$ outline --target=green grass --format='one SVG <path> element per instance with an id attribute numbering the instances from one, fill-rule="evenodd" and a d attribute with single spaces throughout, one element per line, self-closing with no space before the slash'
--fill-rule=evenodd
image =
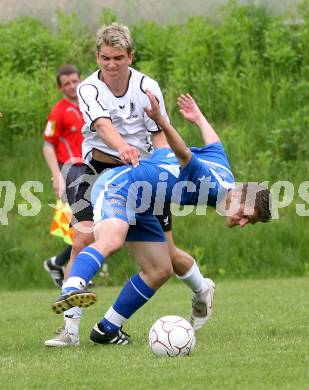
<path id="1" fill-rule="evenodd" d="M 308 313 L 309 307 L 308 278 L 293 278 L 252 281 L 220 282 L 217 286 L 214 315 L 207 327 L 198 332 L 196 349 L 190 357 L 176 358 L 157 358 L 150 353 L 147 343 L 150 326 L 159 317 L 167 314 L 188 315 L 191 293 L 180 283 L 171 283 L 161 289 L 155 297 L 126 324 L 125 329 L 132 335 L 133 343 L 128 346 L 94 346 L 88 340 L 89 331 L 113 301 L 119 289 L 115 287 L 98 288 L 99 303 L 86 310 L 81 327 L 81 344 L 80 348 L 58 349 L 48 349 L 43 346 L 43 341 L 51 336 L 56 327 L 62 323 L 62 317 L 53 314 L 47 305 L 57 294 L 57 290 L 6 292 L 1 292 L 0 343 L 0 389 L 54 389 L 58 388 L 81 389 L 216 389 L 309 389 L 308 362 L 309 333 L 308 328 Z"/>

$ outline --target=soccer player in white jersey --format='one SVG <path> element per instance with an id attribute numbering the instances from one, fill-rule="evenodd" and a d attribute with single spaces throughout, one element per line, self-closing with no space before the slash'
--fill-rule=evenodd
<path id="1" fill-rule="evenodd" d="M 173 192 L 177 184 L 184 183 L 184 191 L 179 192 L 179 204 L 185 204 L 219 206 L 220 210 L 225 210 L 229 212 L 226 218 L 228 227 L 238 226 L 242 227 L 259 221 L 267 223 L 270 219 L 270 193 L 264 186 L 248 183 L 234 187 L 234 181 L 225 152 L 217 134 L 209 124 L 190 95 L 182 95 L 178 101 L 182 115 L 188 120 L 198 125 L 206 146 L 202 148 L 188 148 L 181 137 L 160 112 L 159 106 L 153 94 L 147 91 L 152 107 L 146 110 L 147 114 L 161 126 L 174 153 L 166 148 L 158 149 L 151 158 L 140 161 L 139 167 L 121 167 L 112 169 L 99 177 L 92 190 L 92 200 L 95 212 L 95 242 L 80 252 L 73 266 L 68 280 L 64 283 L 61 296 L 56 300 L 53 306 L 54 311 L 59 312 L 76 303 L 85 308 L 96 301 L 96 294 L 82 290 L 100 268 L 105 259 L 123 245 L 127 241 L 136 261 L 141 266 L 141 272 L 135 275 L 126 283 L 115 302 L 109 309 L 101 321 L 94 326 L 89 337 L 92 341 L 99 344 L 127 344 L 131 337 L 122 330 L 123 324 L 154 295 L 156 291 L 167 279 L 171 271 L 168 249 L 162 229 L 155 216 L 157 201 L 162 204 L 171 202 Z M 143 262 L 147 262 L 154 267 L 159 263 L 165 270 L 155 279 L 150 278 L 143 271 Z M 212 311 L 213 290 L 209 289 L 206 301 L 208 320 Z M 165 199 L 158 195 L 158 182 L 163 179 L 167 186 L 164 193 Z M 137 191 L 143 182 L 143 194 Z M 132 193 L 136 195 L 129 201 Z M 148 196 L 143 195 L 148 191 Z"/>
<path id="2" fill-rule="evenodd" d="M 144 107 L 150 103 L 145 92 L 147 88 L 152 91 L 159 103 L 162 115 L 168 120 L 160 87 L 156 81 L 130 67 L 133 58 L 131 37 L 128 27 L 114 24 L 97 31 L 97 48 L 96 57 L 99 69 L 82 82 L 78 89 L 78 95 L 80 107 L 85 123 L 83 130 L 84 139 L 83 146 L 83 157 L 87 165 L 85 179 L 79 186 L 76 201 L 72 208 L 73 216 L 74 237 L 70 261 L 66 269 L 66 275 L 68 275 L 75 258 L 82 248 L 87 246 L 94 241 L 92 229 L 93 221 L 93 212 L 90 200 L 91 184 L 101 172 L 119 165 L 131 163 L 137 167 L 139 158 L 146 158 L 150 156 L 154 149 L 167 144 L 164 134 L 154 121 L 144 111 Z M 164 214 L 158 217 L 165 233 L 174 272 L 182 280 L 193 290 L 192 309 L 190 319 L 192 324 L 196 329 L 202 327 L 206 321 L 206 297 L 210 290 L 214 290 L 214 284 L 209 280 L 203 277 L 194 259 L 187 253 L 175 246 L 171 230 L 171 216 L 168 204 L 164 209 Z M 81 314 L 81 309 L 76 307 L 64 312 L 65 328 L 55 337 L 44 342 L 46 346 L 79 345 L 78 331 Z M 143 272 L 150 278 L 155 280 L 160 278 L 164 273 L 166 278 L 170 275 L 169 259 L 166 266 L 162 263 L 151 267 L 147 262 L 142 265 Z"/>

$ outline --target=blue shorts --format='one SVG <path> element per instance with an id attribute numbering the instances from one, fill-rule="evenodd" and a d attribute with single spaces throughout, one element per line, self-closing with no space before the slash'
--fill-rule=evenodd
<path id="1" fill-rule="evenodd" d="M 96 181 L 92 191 L 92 201 L 94 209 L 94 223 L 98 222 L 102 220 L 113 218 L 121 219 L 129 224 L 129 230 L 125 241 L 160 242 L 165 242 L 166 240 L 162 227 L 157 217 L 153 214 L 151 210 L 141 213 L 130 211 L 130 209 L 127 205 L 127 192 L 131 183 L 129 178 L 125 174 L 128 169 L 123 167 L 116 170 L 112 170 L 104 174 Z M 119 177 L 118 181 L 114 180 L 115 177 Z M 120 189 L 116 185 L 121 183 Z"/>
<path id="2" fill-rule="evenodd" d="M 157 217 L 152 214 L 136 214 L 136 225 L 130 225 L 128 233 L 125 241 L 134 241 L 155 242 L 165 242 L 166 240 L 162 227 Z"/>

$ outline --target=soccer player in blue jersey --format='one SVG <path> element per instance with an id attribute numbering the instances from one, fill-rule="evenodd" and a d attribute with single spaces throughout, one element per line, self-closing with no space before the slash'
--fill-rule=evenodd
<path id="1" fill-rule="evenodd" d="M 92 202 L 94 206 L 96 242 L 81 251 L 76 260 L 69 277 L 63 286 L 62 294 L 53 305 L 54 311 L 59 312 L 75 305 L 85 308 L 96 301 L 96 294 L 84 290 L 87 283 L 100 268 L 106 258 L 121 247 L 126 240 L 131 249 L 136 262 L 142 267 L 144 262 L 152 265 L 157 272 L 153 272 L 154 277 L 150 278 L 142 272 L 135 275 L 129 280 L 103 318 L 92 330 L 90 338 L 93 342 L 103 344 L 125 344 L 129 342 L 129 337 L 122 329 L 123 323 L 128 319 L 153 296 L 155 292 L 168 278 L 173 271 L 163 231 L 155 215 L 161 212 L 165 203 L 175 202 L 184 205 L 209 205 L 226 214 L 227 223 L 229 227 L 253 224 L 259 221 L 266 222 L 270 220 L 270 195 L 268 190 L 260 185 L 248 183 L 234 187 L 234 179 L 223 147 L 218 136 L 199 109 L 190 95 L 181 95 L 178 100 L 180 111 L 184 118 L 196 124 L 200 130 L 206 146 L 199 148 L 188 148 L 183 139 L 166 119 L 162 116 L 157 102 L 152 92 L 147 92 L 151 104 L 151 108 L 145 108 L 146 113 L 162 128 L 169 143 L 169 147 L 158 149 L 148 160 L 141 160 L 137 169 L 131 166 L 117 167 L 99 177 L 94 186 L 92 193 Z M 212 312 L 213 289 L 209 290 L 206 308 L 208 320 Z"/>

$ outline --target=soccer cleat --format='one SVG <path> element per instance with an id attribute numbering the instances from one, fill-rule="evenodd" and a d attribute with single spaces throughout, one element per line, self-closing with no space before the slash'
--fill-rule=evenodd
<path id="1" fill-rule="evenodd" d="M 203 327 L 210 318 L 212 314 L 213 303 L 215 288 L 215 284 L 211 279 L 205 278 L 205 282 L 208 286 L 207 292 L 204 294 L 194 294 L 192 300 L 192 308 L 191 315 L 189 321 L 195 332 L 196 331 Z"/>
<path id="2" fill-rule="evenodd" d="M 99 324 L 96 324 L 93 328 L 90 335 L 90 339 L 93 343 L 98 344 L 110 344 L 125 345 L 131 342 L 130 340 L 130 336 L 121 329 L 117 330 L 119 331 L 106 333 L 105 332 L 99 329 Z"/>
<path id="3" fill-rule="evenodd" d="M 53 282 L 56 286 L 61 288 L 64 276 L 64 267 L 59 266 L 55 265 L 52 264 L 52 259 L 54 259 L 57 257 L 55 256 L 44 261 L 43 266 L 44 264 L 44 269 L 49 273 L 53 281 Z"/>
<path id="4" fill-rule="evenodd" d="M 56 331 L 56 335 L 54 338 L 44 341 L 44 345 L 48 347 L 55 347 L 74 346 L 79 346 L 80 342 L 79 340 L 79 336 L 74 334 L 67 330 L 63 327 L 61 327 Z"/>
<path id="5" fill-rule="evenodd" d="M 87 285 L 86 288 L 89 289 L 94 288 L 95 287 L 93 282 L 94 281 L 90 280 Z"/>
<path id="6" fill-rule="evenodd" d="M 93 304 L 96 303 L 97 299 L 96 293 L 84 290 L 77 290 L 67 293 L 61 294 L 52 305 L 52 309 L 55 313 L 59 314 L 67 310 L 72 307 L 78 306 L 84 308 L 88 307 Z"/>

